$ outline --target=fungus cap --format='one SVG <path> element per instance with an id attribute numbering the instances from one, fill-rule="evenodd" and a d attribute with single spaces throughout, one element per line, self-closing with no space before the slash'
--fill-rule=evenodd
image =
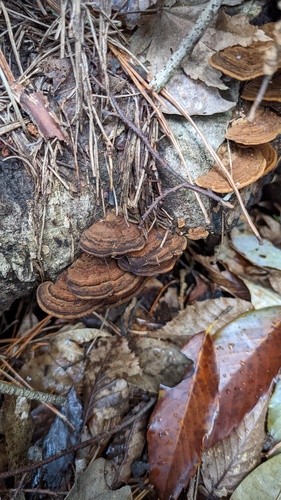
<path id="1" fill-rule="evenodd" d="M 112 257 L 125 254 L 134 250 L 139 250 L 143 248 L 145 244 L 145 239 L 140 229 L 136 225 L 126 221 L 123 215 L 116 216 L 114 212 L 109 212 L 105 219 L 96 222 L 82 233 L 80 241 L 80 246 L 83 251 L 98 257 Z"/>
<path id="2" fill-rule="evenodd" d="M 64 271 L 59 277 L 56 283 L 54 283 L 47 281 L 38 286 L 37 293 L 37 300 L 40 307 L 47 313 L 55 317 L 71 319 L 91 314 L 95 310 L 101 306 L 102 301 L 90 300 L 82 300 L 73 295 L 66 285 L 66 272 Z"/>
<path id="3" fill-rule="evenodd" d="M 239 147 L 236 145 L 232 145 L 231 151 L 232 169 L 232 177 L 238 189 L 240 189 L 254 182 L 263 175 L 266 165 L 266 160 L 260 148 L 259 147 L 243 148 Z M 207 189 L 211 189 L 215 192 L 222 193 L 229 193 L 233 191 L 227 179 L 216 164 L 207 174 L 196 179 L 195 183 L 199 186 Z M 231 171 L 227 145 L 223 143 L 216 152 L 229 172 Z"/>

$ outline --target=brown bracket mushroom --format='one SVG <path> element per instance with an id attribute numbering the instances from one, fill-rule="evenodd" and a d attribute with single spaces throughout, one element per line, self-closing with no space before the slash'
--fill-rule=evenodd
<path id="1" fill-rule="evenodd" d="M 59 277 L 56 283 L 48 281 L 45 282 L 40 285 L 37 290 L 37 300 L 40 307 L 47 313 L 55 317 L 71 319 L 81 317 L 90 314 L 101 306 L 103 302 L 102 300 L 81 300 L 71 293 L 66 284 L 67 273 L 65 270 Z"/>
<path id="2" fill-rule="evenodd" d="M 278 70 L 273 76 L 271 80 L 268 84 L 267 88 L 262 98 L 264 102 L 265 101 L 269 103 L 272 102 L 277 103 L 281 103 L 281 70 Z M 246 83 L 244 86 L 240 98 L 250 101 L 254 101 L 259 91 L 263 78 L 259 77 Z"/>
<path id="3" fill-rule="evenodd" d="M 250 80 L 258 77 L 264 75 L 264 56 L 267 50 L 273 45 L 273 41 L 264 42 L 258 41 L 253 43 L 249 46 L 245 47 L 239 45 L 226 48 L 212 55 L 209 61 L 210 65 L 216 69 L 220 70 L 222 73 L 227 75 L 240 81 Z M 279 67 L 281 66 L 281 62 L 279 59 Z"/>
<path id="4" fill-rule="evenodd" d="M 169 232 L 167 236 L 165 229 L 155 229 L 153 228 L 149 233 L 145 247 L 141 250 L 137 251 L 133 251 L 117 260 L 120 268 L 141 276 L 151 276 L 162 273 L 167 272 L 172 269 L 177 259 L 186 247 L 186 238 Z"/>
<path id="5" fill-rule="evenodd" d="M 107 297 L 113 293 L 113 287 L 111 281 L 111 275 L 113 271 L 112 267 L 117 267 L 111 259 L 99 258 L 92 255 L 88 255 L 84 253 L 79 259 L 75 260 L 67 270 L 67 277 L 66 282 L 67 286 L 74 295 L 82 299 L 102 299 Z"/>
<path id="6" fill-rule="evenodd" d="M 98 257 L 112 257 L 125 254 L 134 250 L 141 250 L 145 244 L 145 239 L 142 233 L 135 224 L 130 223 L 126 221 L 123 215 L 116 216 L 116 214 L 112 212 L 107 214 L 105 219 L 96 222 L 83 232 L 80 241 L 80 246 L 83 251 Z"/>
<path id="7" fill-rule="evenodd" d="M 232 177 L 238 189 L 240 189 L 254 182 L 263 175 L 266 167 L 266 160 L 260 147 L 240 148 L 236 145 L 232 145 L 231 150 L 232 169 L 231 171 L 227 145 L 223 144 L 219 148 L 217 153 L 220 158 L 229 171 L 232 173 Z M 219 193 L 229 193 L 233 191 L 233 189 L 228 182 L 222 171 L 215 165 L 206 175 L 200 177 L 195 180 L 196 184 L 201 187 L 207 188 Z"/>
<path id="8" fill-rule="evenodd" d="M 244 145 L 260 145 L 271 141 L 277 137 L 281 132 L 281 117 L 267 108 L 261 107 L 256 113 L 254 121 L 251 122 L 245 118 L 239 118 L 233 121 L 227 131 L 225 137 L 228 139 Z"/>

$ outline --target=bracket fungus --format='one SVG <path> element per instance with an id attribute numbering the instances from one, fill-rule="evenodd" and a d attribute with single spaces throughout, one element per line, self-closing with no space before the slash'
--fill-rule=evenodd
<path id="1" fill-rule="evenodd" d="M 260 145 L 271 141 L 277 137 L 281 132 L 281 117 L 267 108 L 261 107 L 256 113 L 254 121 L 250 122 L 247 118 L 239 118 L 233 121 L 227 131 L 225 137 L 228 139 L 244 145 Z"/>
<path id="2" fill-rule="evenodd" d="M 232 177 L 238 189 L 240 189 L 252 183 L 262 176 L 266 168 L 266 159 L 264 156 L 260 147 L 242 148 L 232 144 L 231 153 L 231 167 L 229 158 L 227 144 L 222 144 L 217 153 L 221 160 L 228 170 L 232 173 Z M 200 177 L 195 180 L 196 184 L 201 187 L 207 188 L 219 193 L 229 193 L 233 191 L 233 189 L 228 182 L 222 171 L 216 165 L 205 175 Z"/>
<path id="3" fill-rule="evenodd" d="M 70 319 L 81 317 L 90 314 L 101 306 L 103 302 L 102 300 L 81 300 L 71 293 L 66 284 L 67 271 L 64 271 L 59 277 L 56 283 L 54 283 L 47 281 L 41 284 L 37 290 L 37 300 L 40 307 L 49 314 L 56 317 Z"/>
<path id="4" fill-rule="evenodd" d="M 281 102 L 281 70 L 278 70 L 272 77 L 270 81 L 267 86 L 266 90 L 262 97 L 263 101 L 269 102 Z M 248 101 L 254 101 L 256 98 L 261 86 L 263 78 L 260 77 L 253 80 L 246 82 L 244 86 L 240 97 Z"/>
<path id="5" fill-rule="evenodd" d="M 145 244 L 145 239 L 142 233 L 135 224 L 126 221 L 123 215 L 116 216 L 114 212 L 109 212 L 104 219 L 96 222 L 83 232 L 80 241 L 80 246 L 83 251 L 98 257 L 112 257 L 125 254 L 128 252 L 135 250 L 141 250 Z"/>
<path id="6" fill-rule="evenodd" d="M 186 238 L 177 234 L 167 233 L 163 228 L 157 229 L 153 228 L 148 234 L 146 245 L 142 250 L 131 252 L 118 260 L 118 266 L 125 270 L 141 276 L 151 276 L 162 273 L 167 272 L 172 269 L 176 261 L 186 247 Z"/>
<path id="7" fill-rule="evenodd" d="M 239 45 L 228 47 L 212 55 L 209 61 L 212 67 L 221 71 L 222 73 L 240 81 L 252 80 L 253 79 L 264 75 L 264 57 L 268 49 L 273 45 L 273 41 L 262 42 L 260 41 L 255 41 L 250 46 L 244 47 Z M 280 68 L 281 64 L 280 58 L 278 62 Z"/>
<path id="8" fill-rule="evenodd" d="M 123 217 L 110 213 L 104 220 L 98 221 L 83 233 L 80 242 L 80 246 L 88 251 L 72 263 L 59 277 L 56 283 L 44 282 L 38 287 L 37 298 L 39 306 L 46 312 L 54 316 L 68 318 L 74 318 L 86 315 L 101 307 L 112 307 L 123 303 L 138 295 L 145 285 L 149 276 L 171 270 L 186 246 L 186 238 L 161 229 L 152 228 L 146 240 L 142 233 L 134 224 L 126 223 Z"/>

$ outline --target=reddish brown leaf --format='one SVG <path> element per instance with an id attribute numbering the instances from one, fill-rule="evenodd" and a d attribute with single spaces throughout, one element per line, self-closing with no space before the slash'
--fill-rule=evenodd
<path id="1" fill-rule="evenodd" d="M 148 443 L 149 461 L 151 469 L 151 482 L 156 486 L 159 498 L 164 500 L 172 496 L 176 499 L 194 473 L 201 458 L 202 441 L 205 435 L 209 432 L 215 411 L 218 386 L 218 377 L 215 352 L 211 335 L 200 333 L 192 338 L 182 351 L 194 361 L 195 369 L 193 376 L 184 380 L 177 386 L 173 388 L 161 387 L 159 395 L 159 400 L 150 420 L 148 435 Z"/>
<path id="2" fill-rule="evenodd" d="M 208 448 L 228 436 L 232 430 L 238 426 L 247 412 L 253 408 L 261 396 L 267 392 L 274 377 L 280 368 L 281 364 L 281 306 L 247 312 L 217 332 L 214 337 L 214 343 L 216 348 L 220 377 L 219 391 L 220 397 L 219 410 L 211 435 L 204 443 Z"/>

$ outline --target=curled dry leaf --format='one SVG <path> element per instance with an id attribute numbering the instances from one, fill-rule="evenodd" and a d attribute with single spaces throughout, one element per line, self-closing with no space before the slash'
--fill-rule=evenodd
<path id="1" fill-rule="evenodd" d="M 60 126 L 57 118 L 54 113 L 49 110 L 49 103 L 46 96 L 40 91 L 28 93 L 21 84 L 16 82 L 11 85 L 11 88 L 21 106 L 24 110 L 31 118 L 34 121 L 43 137 L 47 139 L 55 137 L 62 141 L 68 142 L 68 139 L 66 135 L 62 130 Z"/>
<path id="2" fill-rule="evenodd" d="M 160 388 L 159 399 L 155 409 L 151 417 L 147 436 L 148 442 L 149 463 L 151 468 L 150 477 L 151 481 L 156 487 L 160 499 L 165 500 L 171 496 L 176 499 L 195 471 L 200 461 L 203 437 L 209 432 L 215 411 L 218 383 L 218 377 L 215 352 L 210 334 L 197 334 L 183 349 L 184 354 L 188 355 L 194 362 L 194 372 L 193 376 L 184 380 L 177 386 L 171 389 L 164 387 Z"/>
<path id="3" fill-rule="evenodd" d="M 277 137 L 281 132 L 281 117 L 267 108 L 261 108 L 255 113 L 255 118 L 253 122 L 248 121 L 247 118 L 239 118 L 232 122 L 226 133 L 226 138 L 228 139 L 244 145 L 260 145 L 271 141 Z"/>
<path id="4" fill-rule="evenodd" d="M 218 284 L 221 288 L 238 297 L 245 300 L 250 301 L 250 294 L 247 287 L 240 278 L 226 268 L 223 270 L 221 270 L 217 263 L 213 263 L 213 257 L 204 256 L 192 251 L 193 258 L 198 262 L 200 262 L 207 271 L 211 280 Z"/>
<path id="5" fill-rule="evenodd" d="M 66 283 L 67 277 L 67 273 L 65 270 L 59 277 L 55 285 L 51 282 L 47 281 L 38 286 L 37 293 L 37 300 L 40 307 L 48 314 L 61 318 L 66 318 L 71 319 L 80 317 L 91 314 L 95 310 L 100 307 L 103 301 L 98 299 L 84 300 L 77 298 L 69 289 Z"/>
<path id="6" fill-rule="evenodd" d="M 227 145 L 223 143 L 218 150 L 217 153 L 227 169 L 232 175 L 232 177 L 238 189 L 240 189 L 254 182 L 263 175 L 266 165 L 266 160 L 260 148 L 256 147 L 248 148 L 240 148 L 236 145 L 232 145 L 231 150 L 231 163 L 230 163 Z M 198 186 L 213 190 L 214 192 L 223 193 L 229 193 L 233 191 L 233 189 L 228 182 L 222 171 L 215 165 L 207 174 L 194 180 Z"/>
<path id="7" fill-rule="evenodd" d="M 136 225 L 126 221 L 123 215 L 116 216 L 114 212 L 109 212 L 104 220 L 99 220 L 83 232 L 80 241 L 80 246 L 82 250 L 97 257 L 112 257 L 125 254 L 128 252 L 140 250 L 145 246 L 145 240 L 143 235 Z"/>

